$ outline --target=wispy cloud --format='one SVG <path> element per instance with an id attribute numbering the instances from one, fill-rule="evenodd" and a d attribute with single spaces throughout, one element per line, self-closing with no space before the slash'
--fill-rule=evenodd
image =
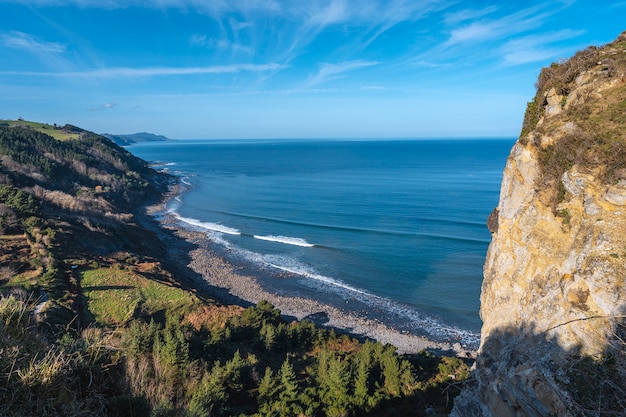
<path id="1" fill-rule="evenodd" d="M 419 61 L 414 62 L 411 64 L 417 67 L 428 68 L 442 68 L 449 67 L 452 65 L 449 63 L 441 63 L 424 60 Z"/>
<path id="2" fill-rule="evenodd" d="M 450 13 L 446 13 L 444 16 L 444 23 L 447 25 L 455 25 L 465 21 L 474 20 L 495 12 L 499 9 L 495 6 L 490 6 L 485 8 L 476 10 L 474 9 L 466 9 Z"/>
<path id="3" fill-rule="evenodd" d="M 43 53 L 52 54 L 59 54 L 66 51 L 66 46 L 62 44 L 54 42 L 48 42 L 39 40 L 33 35 L 17 31 L 11 31 L 0 35 L 0 44 L 6 47 L 23 50 L 33 54 L 39 55 Z"/>
<path id="4" fill-rule="evenodd" d="M 126 77 L 126 78 L 141 77 L 167 76 L 209 74 L 221 74 L 245 72 L 255 72 L 276 71 L 287 67 L 286 66 L 273 63 L 268 64 L 239 64 L 219 66 L 195 67 L 167 67 L 133 68 L 121 67 L 82 71 L 54 72 L 11 71 L 0 71 L 1 75 L 30 76 L 57 77 L 109 78 Z"/>
<path id="5" fill-rule="evenodd" d="M 505 16 L 498 19 L 477 21 L 461 27 L 451 30 L 447 44 L 452 45 L 464 43 L 497 39 L 502 39 L 510 35 L 515 34 L 522 33 L 539 27 L 548 15 L 547 13 L 538 12 L 536 8 L 524 10 L 514 14 Z"/>
<path id="6" fill-rule="evenodd" d="M 488 7 L 480 9 L 464 9 L 443 15 L 444 25 L 442 29 L 443 40 L 431 48 L 420 53 L 413 57 L 411 65 L 425 67 L 435 67 L 431 63 L 442 65 L 454 63 L 469 66 L 489 60 L 510 65 L 516 65 L 544 60 L 561 51 L 556 44 L 559 40 L 563 40 L 579 35 L 579 31 L 567 30 L 540 35 L 534 35 L 547 25 L 554 16 L 571 5 L 568 0 L 551 3 L 539 3 L 529 7 L 511 10 L 508 4 Z"/>
<path id="7" fill-rule="evenodd" d="M 155 1 L 147 0 L 9 0 L 22 4 L 43 7 L 47 6 L 110 9 L 135 8 L 158 9 L 174 9 L 203 14 L 215 19 L 222 31 L 221 35 L 200 33 L 190 38 L 190 44 L 219 50 L 252 54 L 261 51 L 274 62 L 289 63 L 306 52 L 306 48 L 310 45 L 330 26 L 345 27 L 358 31 L 358 35 L 350 37 L 350 41 L 337 48 L 335 58 L 351 59 L 392 28 L 404 22 L 415 22 L 436 12 L 444 10 L 459 1 L 455 0 L 311 0 L 302 1 L 282 0 L 159 0 Z M 239 37 L 239 31 L 246 31 L 245 36 Z"/>
<path id="8" fill-rule="evenodd" d="M 578 30 L 576 31 L 567 29 L 559 31 L 547 33 L 540 35 L 531 35 L 511 40 L 506 43 L 502 46 L 502 51 L 504 60 L 506 64 L 516 65 L 545 60 L 558 58 L 560 54 L 565 54 L 566 50 L 552 45 L 558 42 L 574 38 L 584 34 L 585 30 Z"/>
<path id="9" fill-rule="evenodd" d="M 432 13 L 444 10 L 455 2 L 451 0 L 427 0 L 423 1 L 403 0 L 391 0 L 387 1 L 377 0 L 320 0 L 307 2 L 293 2 L 299 6 L 292 10 L 304 21 L 304 28 L 309 30 L 316 35 L 329 25 L 346 24 L 353 26 L 360 26 L 362 31 L 361 48 L 365 47 L 370 44 L 381 35 L 393 27 L 403 22 L 414 22 L 423 18 Z M 300 6 L 307 3 L 306 7 Z"/>
<path id="10" fill-rule="evenodd" d="M 330 81 L 345 77 L 346 73 L 362 68 L 377 65 L 379 62 L 371 61 L 355 60 L 357 61 L 350 61 L 332 64 L 326 63 L 321 64 L 318 72 L 310 78 L 306 83 L 308 87 L 321 84 Z"/>
<path id="11" fill-rule="evenodd" d="M 89 111 L 100 111 L 113 109 L 119 106 L 115 103 L 106 103 L 104 104 L 99 106 L 95 106 L 89 107 L 86 109 Z"/>
<path id="12" fill-rule="evenodd" d="M 252 9 L 260 9 L 273 10 L 280 9 L 280 2 L 273 0 L 250 0 L 236 1 L 214 0 L 210 1 L 200 0 L 159 0 L 155 1 L 151 0 L 7 0 L 7 2 L 11 2 L 41 7 L 73 7 L 88 8 L 111 9 L 118 9 L 136 7 L 141 7 L 155 9 L 165 9 L 169 8 L 190 9 L 218 14 L 227 13 L 243 9 L 247 10 Z"/>
<path id="13" fill-rule="evenodd" d="M 205 35 L 195 34 L 189 37 L 189 42 L 191 45 L 203 47 L 213 49 L 224 50 L 228 50 L 236 52 L 252 53 L 252 48 L 231 41 L 227 39 L 220 39 L 210 38 Z"/>

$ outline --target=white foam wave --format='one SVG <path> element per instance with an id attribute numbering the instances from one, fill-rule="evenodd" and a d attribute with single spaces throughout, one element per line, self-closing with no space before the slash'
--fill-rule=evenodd
<path id="1" fill-rule="evenodd" d="M 342 282 L 334 278 L 319 274 L 313 269 L 288 256 L 262 254 L 242 248 L 229 242 L 223 235 L 240 235 L 239 230 L 215 223 L 204 222 L 174 214 L 179 220 L 188 224 L 208 231 L 207 237 L 217 244 L 258 265 L 293 274 L 307 279 L 302 283 L 322 291 L 329 291 L 347 299 L 353 298 L 368 305 L 375 310 L 387 312 L 406 323 L 408 327 L 416 331 L 424 331 L 439 340 L 457 341 L 471 348 L 477 348 L 480 340 L 480 335 L 471 331 L 463 330 L 445 323 L 440 319 L 426 315 L 409 306 L 397 302 L 387 298 L 375 295 Z"/>
<path id="2" fill-rule="evenodd" d="M 282 236 L 278 236 L 270 235 L 266 236 L 260 235 L 254 235 L 253 237 L 260 240 L 270 241 L 275 242 L 292 245 L 304 247 L 311 247 L 316 246 L 301 238 L 297 238 Z"/>
<path id="3" fill-rule="evenodd" d="M 325 276 L 312 272 L 307 269 L 303 267 L 292 267 L 266 261 L 267 265 L 277 269 L 297 275 L 316 280 L 332 286 L 341 288 L 355 293 L 369 296 L 370 294 L 364 291 L 358 289 L 334 279 L 329 277 Z"/>
<path id="4" fill-rule="evenodd" d="M 177 219 L 181 221 L 190 225 L 204 229 L 209 231 L 216 232 L 233 235 L 240 235 L 241 233 L 239 230 L 226 226 L 217 223 L 203 222 L 199 220 L 185 217 L 177 215 Z"/>

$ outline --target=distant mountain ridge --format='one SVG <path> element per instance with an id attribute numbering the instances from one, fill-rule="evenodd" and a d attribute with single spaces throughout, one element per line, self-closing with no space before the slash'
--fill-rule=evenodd
<path id="1" fill-rule="evenodd" d="M 166 137 L 166 136 L 143 132 L 131 134 L 111 134 L 105 133 L 101 135 L 111 140 L 120 146 L 126 146 L 130 145 L 134 143 L 144 142 L 159 141 L 168 141 L 172 139 Z"/>

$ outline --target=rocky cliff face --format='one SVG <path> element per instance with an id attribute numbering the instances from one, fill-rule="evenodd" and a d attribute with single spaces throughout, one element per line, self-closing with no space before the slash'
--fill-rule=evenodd
<path id="1" fill-rule="evenodd" d="M 537 83 L 537 96 L 529 103 L 522 132 L 509 157 L 504 171 L 499 204 L 488 221 L 493 238 L 485 262 L 481 301 L 482 332 L 473 383 L 455 402 L 454 416 L 504 416 L 591 415 L 603 411 L 624 413 L 624 342 L 620 338 L 626 307 L 626 38 L 625 31 L 616 41 L 603 47 L 581 51 L 569 60 L 544 69 Z"/>

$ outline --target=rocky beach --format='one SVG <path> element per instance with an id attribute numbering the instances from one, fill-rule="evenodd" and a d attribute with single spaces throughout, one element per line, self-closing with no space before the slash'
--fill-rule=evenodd
<path id="1" fill-rule="evenodd" d="M 264 300 L 268 301 L 280 310 L 285 320 L 310 320 L 320 326 L 334 329 L 339 333 L 345 333 L 361 339 L 368 338 L 395 346 L 399 353 L 415 353 L 425 350 L 440 354 L 454 355 L 462 357 L 475 357 L 475 351 L 458 343 L 434 341 L 426 337 L 391 328 L 377 320 L 368 318 L 356 312 L 342 310 L 336 307 L 309 298 L 286 296 L 268 291 L 259 284 L 258 277 L 265 271 L 255 271 L 250 268 L 230 262 L 220 253 L 206 234 L 183 225 L 175 216 L 167 212 L 167 203 L 182 192 L 181 187 L 175 185 L 162 202 L 147 208 L 147 213 L 159 221 L 161 238 L 167 246 L 170 261 L 177 263 L 180 271 L 193 271 L 192 278 L 199 291 L 205 292 L 224 303 L 249 306 Z"/>

